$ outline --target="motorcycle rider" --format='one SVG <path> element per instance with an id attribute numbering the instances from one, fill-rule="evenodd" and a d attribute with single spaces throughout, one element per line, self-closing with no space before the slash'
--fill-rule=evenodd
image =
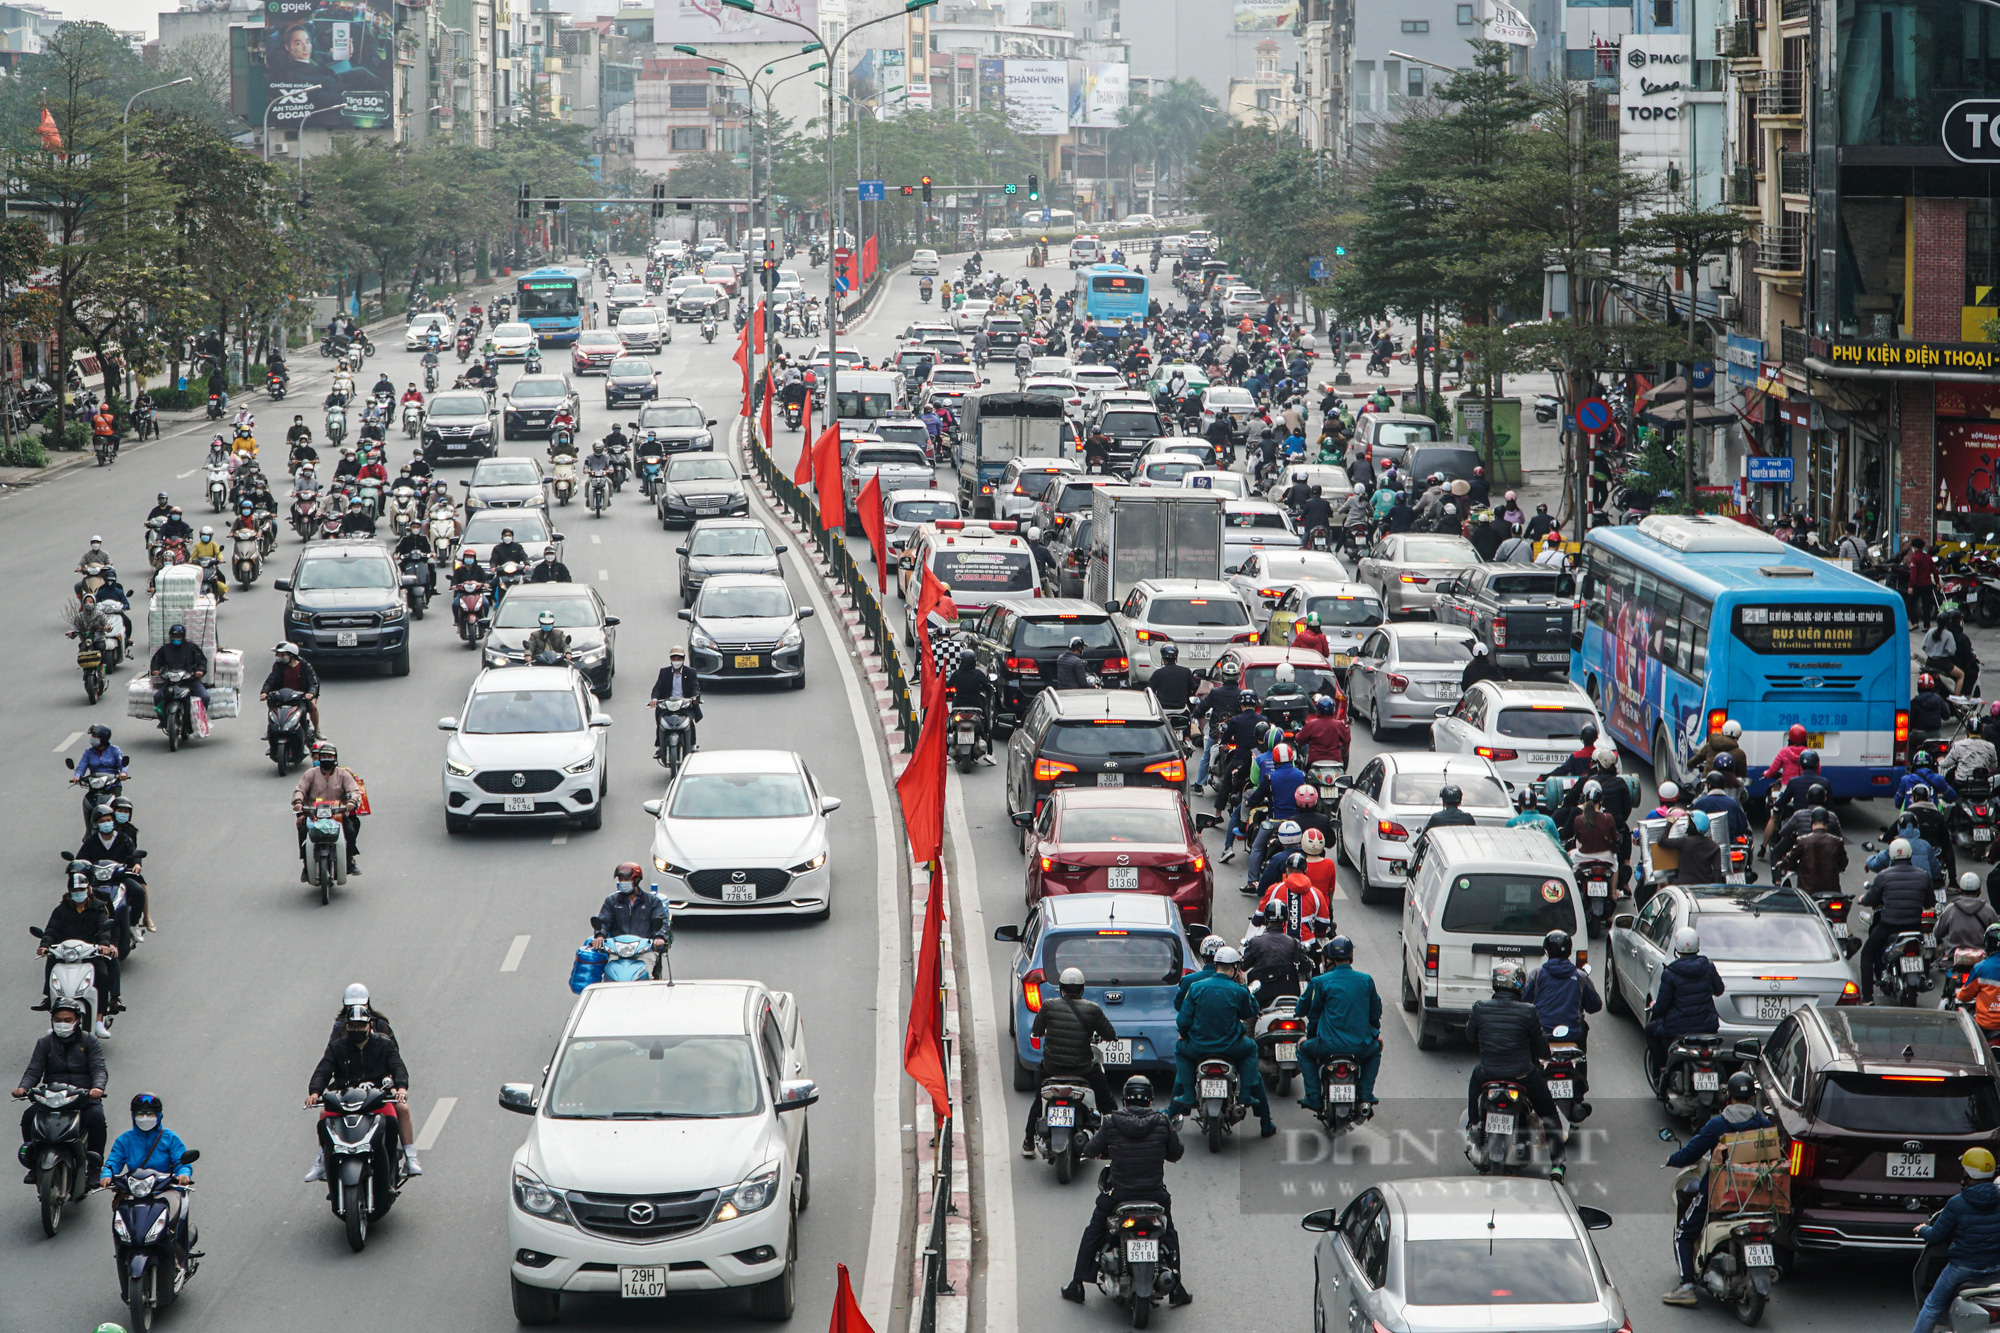
<path id="1" fill-rule="evenodd" d="M 1958 783 L 1981 780 L 1975 776 L 1983 772 L 1985 781 L 1990 784 L 1994 776 L 2000 773 L 2000 752 L 1991 741 L 1976 733 L 1969 733 L 1953 742 L 1938 766 L 1937 773 L 1949 780 Z"/>
<path id="2" fill-rule="evenodd" d="M 1670 832 L 1659 839 L 1659 846 L 1676 852 L 1678 859 L 1674 882 L 1684 884 L 1711 884 L 1721 882 L 1724 878 L 1722 850 L 1709 835 L 1710 817 L 1704 812 L 1692 811 L 1685 817 L 1685 833 Z M 1675 820 L 1674 829 L 1682 827 L 1681 821 Z"/>
<path id="3" fill-rule="evenodd" d="M 299 839 L 301 863 L 300 882 L 310 882 L 307 841 L 304 836 L 305 813 L 317 802 L 335 802 L 341 807 L 349 876 L 358 875 L 357 846 L 360 821 L 357 811 L 361 800 L 360 788 L 351 772 L 339 765 L 337 748 L 330 741 L 320 740 L 313 748 L 314 765 L 303 771 L 292 795 L 292 803 Z"/>
<path id="4" fill-rule="evenodd" d="M 1361 1060 L 1357 1107 L 1366 1118 L 1380 1102 L 1374 1094 L 1382 1053 L 1380 1034 L 1382 1003 L 1371 976 L 1353 967 L 1354 947 L 1351 938 L 1340 934 L 1328 941 L 1325 952 L 1330 968 L 1309 980 L 1293 1014 L 1308 1023 L 1308 1038 L 1300 1045 L 1298 1062 L 1304 1095 L 1299 1105 L 1315 1113 L 1322 1109 L 1321 1065 L 1335 1055 L 1352 1055 Z"/>
<path id="5" fill-rule="evenodd" d="M 561 659 L 571 651 L 571 640 L 565 631 L 558 627 L 552 610 L 544 609 L 539 614 L 536 629 L 527 636 L 525 650 L 528 662 L 533 665 L 543 653 L 551 653 Z"/>
<path id="6" fill-rule="evenodd" d="M 71 784 L 80 786 L 89 775 L 96 773 L 115 774 L 121 782 L 128 777 L 129 758 L 111 743 L 112 733 L 109 727 L 102 724 L 94 724 L 89 730 L 90 743 L 78 758 Z"/>
<path id="7" fill-rule="evenodd" d="M 500 541 L 494 544 L 488 556 L 488 564 L 497 573 L 506 563 L 514 563 L 524 567 L 530 564 L 523 545 L 515 540 L 514 531 L 510 526 L 502 529 Z"/>
<path id="8" fill-rule="evenodd" d="M 1730 791 L 1728 775 L 1725 771 L 1711 770 L 1703 778 L 1703 792 L 1689 803 L 1688 809 L 1702 811 L 1710 816 L 1712 837 L 1718 820 L 1722 822 L 1722 832 L 1715 840 L 1733 842 L 1740 838 L 1748 841 L 1752 831 L 1748 815 Z M 1823 798 L 1816 808 L 1823 808 Z M 1824 788 L 1816 788 L 1815 793 L 1822 792 Z"/>
<path id="9" fill-rule="evenodd" d="M 274 661 L 260 689 L 259 700 L 268 702 L 270 694 L 283 689 L 293 690 L 306 695 L 305 706 L 313 734 L 317 735 L 321 725 L 318 707 L 318 697 L 321 689 L 320 680 L 313 666 L 302 657 L 296 644 L 286 641 L 274 646 Z"/>
<path id="10" fill-rule="evenodd" d="M 670 947 L 672 934 L 669 911 L 665 902 L 644 885 L 642 868 L 636 863 L 624 862 L 614 869 L 614 889 L 605 899 L 591 920 L 593 946 L 601 949 L 609 937 L 632 936 L 649 940 L 653 949 L 663 951 Z"/>
<path id="11" fill-rule="evenodd" d="M 1255 1043 L 1246 1033 L 1244 1023 L 1254 1024 L 1260 1012 L 1255 1000 L 1242 983 L 1242 953 L 1226 945 L 1216 950 L 1214 974 L 1190 987 L 1179 1008 L 1175 1090 L 1167 1115 L 1186 1115 L 1193 1107 L 1196 1063 L 1203 1059 L 1226 1059 L 1237 1068 L 1242 1102 L 1258 1114 L 1261 1135 L 1268 1138 L 1277 1132 L 1261 1080 Z"/>
<path id="12" fill-rule="evenodd" d="M 1550 1163 L 1550 1179 L 1561 1181 L 1566 1171 L 1566 1148 L 1562 1123 L 1547 1084 L 1542 1064 L 1550 1057 L 1549 1043 L 1536 1007 L 1523 1001 L 1524 977 L 1519 963 L 1504 959 L 1492 967 L 1492 997 L 1473 1003 L 1464 1034 L 1468 1043 L 1476 1047 L 1480 1056 L 1468 1080 L 1467 1125 L 1474 1124 L 1481 1113 L 1479 1103 L 1483 1083 L 1494 1078 L 1519 1083 L 1542 1122 Z"/>
<path id="13" fill-rule="evenodd" d="M 1313 712 L 1300 727 L 1299 738 L 1306 748 L 1308 766 L 1326 763 L 1346 764 L 1351 742 L 1351 728 L 1349 723 L 1336 715 L 1335 699 L 1323 694 L 1315 697 Z"/>
<path id="14" fill-rule="evenodd" d="M 996 763 L 991 753 L 990 723 L 993 694 L 990 682 L 971 651 L 963 650 L 956 655 L 955 664 L 947 679 L 947 686 L 954 707 L 975 710 L 977 718 L 976 726 L 980 763 L 991 766 Z"/>
<path id="15" fill-rule="evenodd" d="M 1485 643 L 1476 641 L 1472 644 L 1471 655 L 1462 670 L 1460 685 L 1461 692 L 1469 691 L 1474 684 L 1483 680 L 1502 680 L 1502 673 L 1491 656 Z"/>
<path id="16" fill-rule="evenodd" d="M 206 655 L 199 646 L 188 641 L 184 624 L 176 623 L 169 627 L 168 641 L 155 650 L 149 667 L 154 683 L 154 705 L 156 710 L 163 710 L 166 692 L 160 673 L 172 670 L 193 672 L 192 678 L 187 682 L 193 694 L 207 707 L 209 697 L 203 680 L 209 667 Z"/>
<path id="17" fill-rule="evenodd" d="M 1957 886 L 1957 893 L 1937 914 L 1934 937 L 1941 953 L 1947 954 L 1955 948 L 1983 948 L 1987 930 L 2000 916 L 1986 900 L 1980 878 L 1976 873 L 1968 872 L 1961 876 Z"/>
<path id="18" fill-rule="evenodd" d="M 1912 862 L 1912 846 L 1907 838 L 1896 838 L 1889 846 L 1889 865 L 1877 874 L 1858 905 L 1873 909 L 1869 933 L 1859 956 L 1859 979 L 1863 1005 L 1872 1003 L 1876 976 L 1886 946 L 1892 934 L 1921 929 L 1924 912 L 1935 902 L 1931 875 Z"/>
<path id="19" fill-rule="evenodd" d="M 475 552 L 468 551 L 452 573 L 451 584 L 454 596 L 453 610 L 455 623 L 463 624 L 464 616 L 462 608 L 457 605 L 458 597 L 466 593 L 486 591 L 490 589 L 490 579 L 486 568 L 481 565 Z"/>
<path id="20" fill-rule="evenodd" d="M 1280 998 L 1298 998 L 1306 978 L 1312 971 L 1311 958 L 1300 938 L 1287 933 L 1288 904 L 1281 883 L 1250 918 L 1253 925 L 1261 922 L 1264 930 L 1248 934 L 1242 944 L 1246 982 L 1256 983 L 1255 997 L 1260 1006 L 1267 1008 Z M 1299 873 L 1301 890 L 1309 889 L 1309 882 Z M 1300 865 L 1305 858 L 1293 854 Z"/>
<path id="21" fill-rule="evenodd" d="M 1418 845 L 1433 828 L 1476 825 L 1476 819 L 1461 807 L 1463 796 L 1462 790 L 1457 784 L 1447 782 L 1440 787 L 1438 796 L 1442 806 L 1428 818 L 1419 833 Z"/>
<path id="22" fill-rule="evenodd" d="M 187 523 L 180 508 L 176 506 L 172 508 L 165 522 L 159 529 L 159 534 L 162 539 L 170 539 L 177 538 L 184 541 L 191 541 L 195 534 L 193 528 Z"/>
<path id="23" fill-rule="evenodd" d="M 1778 872 L 1791 871 L 1796 873 L 1798 887 L 1809 894 L 1840 894 L 1841 876 L 1849 862 L 1844 838 L 1833 829 L 1833 813 L 1822 805 L 1815 805 L 1806 812 L 1809 820 L 1808 832 L 1795 840 L 1773 868 Z"/>
<path id="24" fill-rule="evenodd" d="M 375 519 L 359 496 L 350 500 L 348 508 L 340 520 L 339 531 L 342 536 L 357 536 L 372 537 L 375 533 Z"/>
<path id="25" fill-rule="evenodd" d="M 1098 1252 L 1103 1243 L 1107 1223 L 1119 1204 L 1142 1201 L 1158 1203 L 1166 1210 L 1166 1229 L 1161 1239 L 1165 1253 L 1173 1256 L 1177 1279 L 1169 1294 L 1170 1305 L 1185 1306 L 1194 1299 L 1184 1286 L 1177 1232 L 1173 1222 L 1171 1196 L 1164 1183 L 1164 1165 L 1181 1159 L 1185 1148 L 1168 1116 L 1152 1110 L 1154 1096 L 1151 1080 L 1136 1074 L 1123 1085 L 1123 1108 L 1107 1114 L 1103 1125 L 1082 1148 L 1085 1158 L 1102 1157 L 1109 1162 L 1107 1187 L 1099 1192 L 1080 1244 L 1071 1282 L 1060 1291 L 1064 1300 L 1080 1304 L 1085 1301 L 1085 1284 L 1095 1278 Z"/>
<path id="26" fill-rule="evenodd" d="M 191 1180 L 191 1166 L 183 1160 L 187 1149 L 178 1135 L 164 1125 L 162 1100 L 155 1094 L 140 1092 L 129 1102 L 133 1128 L 118 1135 L 100 1169 L 99 1188 L 108 1188 L 116 1175 L 127 1170 L 153 1170 L 172 1175 L 175 1185 L 185 1187 Z M 187 1219 L 187 1199 L 184 1189 L 176 1187 L 155 1194 L 167 1204 L 167 1218 L 174 1225 L 181 1250 L 185 1253 L 196 1239 Z"/>
<path id="27" fill-rule="evenodd" d="M 22 1100 L 41 1084 L 62 1084 L 86 1090 L 87 1098 L 80 1110 L 88 1152 L 102 1160 L 108 1132 L 101 1102 L 108 1082 L 106 1061 L 99 1039 L 81 1027 L 79 1009 L 69 1001 L 60 1001 L 51 1009 L 51 1029 L 37 1040 L 28 1063 L 11 1096 Z M 36 1108 L 31 1105 L 23 1112 L 21 1161 L 25 1167 L 27 1147 L 32 1140 Z M 34 1172 L 30 1169 L 23 1183 L 34 1183 Z"/>
<path id="28" fill-rule="evenodd" d="M 1986 927 L 1982 942 L 1986 956 L 1974 966 L 1966 981 L 1952 998 L 1960 1003 L 1973 1002 L 1975 1023 L 1988 1042 L 2000 1041 L 2000 923 Z"/>
<path id="29" fill-rule="evenodd" d="M 1757 1107 L 1757 1086 L 1752 1074 L 1738 1069 L 1727 1081 L 1727 1100 L 1722 1110 L 1703 1125 L 1702 1129 L 1668 1158 L 1667 1166 L 1681 1168 L 1704 1162 L 1723 1137 L 1771 1127 L 1773 1122 Z M 1683 1185 L 1674 1238 L 1681 1285 L 1661 1297 L 1664 1304 L 1692 1307 L 1698 1303 L 1694 1264 L 1696 1246 L 1708 1214 L 1708 1194 L 1706 1170 Z M 1993 1218 L 1993 1238 L 2000 1241 L 2000 1216 Z M 1918 1326 L 1922 1333 L 1930 1333 L 1930 1325 L 1920 1319 Z M 1994 1203 L 2000 1206 L 2000 1194 L 1994 1195 Z"/>
<path id="30" fill-rule="evenodd" d="M 1545 935 L 1543 943 L 1545 962 L 1532 971 L 1523 989 L 1522 998 L 1535 1007 L 1545 1032 L 1552 1037 L 1558 1027 L 1569 1029 L 1565 1040 L 1574 1040 L 1580 1049 L 1587 1049 L 1588 1028 L 1585 1015 L 1600 1012 L 1603 1003 L 1587 971 L 1572 961 L 1573 941 L 1569 933 L 1558 928 Z M 1575 1091 L 1577 1115 L 1583 1114 L 1587 1084 L 1579 1064 Z"/>
<path id="31" fill-rule="evenodd" d="M 1059 975 L 1057 997 L 1044 999 L 1031 1027 L 1031 1038 L 1039 1038 L 1043 1057 L 1038 1078 L 1043 1082 L 1054 1079 L 1083 1079 L 1089 1084 L 1100 1115 L 1109 1115 L 1117 1106 L 1094 1043 L 1117 1040 L 1116 1030 L 1099 1005 L 1083 997 L 1086 977 L 1079 968 L 1067 967 Z M 1021 1151 L 1024 1158 L 1035 1156 L 1037 1131 L 1044 1105 L 1038 1090 L 1029 1114 Z"/>
<path id="32" fill-rule="evenodd" d="M 1331 660 L 1332 655 L 1329 643 L 1322 629 L 1318 612 L 1310 612 L 1303 617 L 1293 622 L 1291 646 L 1315 652 Z"/>
<path id="33" fill-rule="evenodd" d="M 413 524 L 399 540 L 393 551 L 399 567 L 410 557 L 420 557 L 422 561 L 422 570 L 427 594 L 434 596 L 436 591 L 436 550 L 429 536 L 426 525 Z"/>
<path id="34" fill-rule="evenodd" d="M 1191 708 L 1198 685 L 1198 681 L 1191 670 L 1178 663 L 1179 650 L 1177 644 L 1167 643 L 1160 647 L 1160 665 L 1155 668 L 1148 680 L 1147 687 L 1154 695 L 1162 709 L 1168 711 L 1185 711 Z"/>
<path id="35" fill-rule="evenodd" d="M 1088 679 L 1089 669 L 1088 661 L 1081 655 L 1086 644 L 1081 636 L 1072 636 L 1065 651 L 1058 657 L 1056 663 L 1054 688 L 1061 690 L 1079 690 L 1092 688 Z"/>
<path id="36" fill-rule="evenodd" d="M 121 1008 L 118 997 L 120 970 L 115 963 L 119 953 L 112 941 L 115 924 L 107 903 L 87 886 L 75 886 L 73 882 L 44 925 L 36 953 L 46 958 L 52 945 L 74 940 L 88 942 L 97 946 L 98 954 L 92 960 L 95 984 L 103 1003 L 103 1012 L 96 1020 L 93 1033 L 101 1040 L 110 1037 L 102 1016 L 116 1014 Z M 45 964 L 44 999 L 33 1008 L 47 1009 L 50 1001 L 49 981 L 55 962 L 50 957 Z"/>
<path id="37" fill-rule="evenodd" d="M 647 707 L 656 707 L 660 701 L 670 699 L 687 699 L 692 701 L 692 708 L 689 714 L 689 749 L 691 753 L 696 747 L 696 724 L 701 720 L 700 687 L 697 673 L 686 663 L 686 650 L 678 645 L 670 647 L 668 665 L 658 672 Z M 654 757 L 658 757 L 657 746 Z"/>
<path id="38" fill-rule="evenodd" d="M 1699 931 L 1689 925 L 1677 928 L 1670 943 L 1676 959 L 1662 971 L 1646 1027 L 1650 1051 L 1657 1069 L 1663 1074 L 1667 1049 L 1676 1037 L 1716 1033 L 1721 1025 L 1714 999 L 1726 993 L 1726 986 L 1712 962 L 1700 953 Z"/>
<path id="39" fill-rule="evenodd" d="M 400 1114 L 400 1108 L 407 1105 L 409 1077 L 396 1040 L 378 1029 L 367 1003 L 347 1006 L 340 1032 L 331 1038 L 309 1081 L 304 1106 L 311 1109 L 329 1087 L 345 1090 L 366 1083 L 393 1087 L 407 1174 L 415 1177 L 423 1174 L 409 1120 Z M 325 1179 L 325 1160 L 322 1148 L 304 1179 L 308 1183 Z"/>
<path id="40" fill-rule="evenodd" d="M 573 581 L 567 566 L 558 559 L 556 546 L 552 542 L 544 547 L 541 559 L 536 563 L 529 577 L 530 583 L 548 583 L 553 582 L 568 583 Z"/>

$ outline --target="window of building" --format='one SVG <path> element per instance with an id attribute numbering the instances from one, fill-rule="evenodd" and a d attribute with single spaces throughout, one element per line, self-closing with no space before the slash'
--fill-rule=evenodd
<path id="1" fill-rule="evenodd" d="M 1353 66 L 1353 109 L 1359 113 L 1368 113 L 1373 111 L 1372 92 L 1375 68 L 1375 61 L 1354 61 Z"/>
<path id="2" fill-rule="evenodd" d="M 1655 28 L 1666 29 L 1672 29 L 1675 23 L 1674 12 L 1674 0 L 1653 0 L 1653 20 Z"/>
<path id="3" fill-rule="evenodd" d="M 1425 34 L 1429 32 L 1430 25 L 1428 20 L 1402 20 L 1400 27 L 1402 32 L 1408 34 Z M 1461 8 L 1469 12 L 1471 6 L 1461 6 Z"/>
<path id="4" fill-rule="evenodd" d="M 1425 71 L 1424 67 L 1412 65 L 1408 69 L 1407 96 L 1412 99 L 1422 99 L 1425 95 Z"/>
<path id="5" fill-rule="evenodd" d="M 1471 26 L 1474 22 L 1474 5 L 1467 3 L 1463 3 L 1456 6 L 1456 21 L 1459 26 Z"/>
<path id="6" fill-rule="evenodd" d="M 676 127 L 672 129 L 671 144 L 672 150 L 677 152 L 690 151 L 707 151 L 707 129 L 699 127 Z"/>
<path id="7" fill-rule="evenodd" d="M 704 109 L 708 103 L 708 87 L 703 84 L 670 84 L 669 89 L 670 98 L 669 105 L 675 109 Z"/>
<path id="8" fill-rule="evenodd" d="M 1393 106 L 1402 93 L 1402 62 L 1398 60 L 1385 60 L 1382 64 L 1383 105 L 1385 110 Z"/>

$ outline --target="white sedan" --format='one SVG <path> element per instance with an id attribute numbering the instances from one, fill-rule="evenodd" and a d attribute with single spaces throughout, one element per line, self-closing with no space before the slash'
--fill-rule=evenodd
<path id="1" fill-rule="evenodd" d="M 1271 615 L 1272 605 L 1294 586 L 1302 582 L 1316 580 L 1347 582 L 1352 578 L 1339 557 L 1331 553 L 1291 548 L 1267 548 L 1252 552 L 1234 572 L 1225 574 L 1225 578 L 1249 607 L 1255 623 L 1261 626 Z"/>
<path id="2" fill-rule="evenodd" d="M 1476 683 L 1431 724 L 1432 748 L 1439 753 L 1470 754 L 1489 759 L 1503 778 L 1518 785 L 1532 781 L 1569 758 L 1581 745 L 1581 731 L 1586 724 L 1601 731 L 1603 721 L 1585 693 L 1571 681 L 1485 681 Z"/>
<path id="3" fill-rule="evenodd" d="M 1064 404 L 1066 413 L 1075 414 L 1081 412 L 1083 405 L 1082 391 L 1074 382 L 1051 375 L 1036 375 L 1029 378 L 1022 386 L 1022 393 L 1060 398 Z"/>
<path id="4" fill-rule="evenodd" d="M 1200 470 L 1183 475 L 1180 485 L 1184 488 L 1217 491 L 1236 499 L 1248 498 L 1248 481 L 1242 473 L 1223 470 Z"/>
<path id="5" fill-rule="evenodd" d="M 689 756 L 662 800 L 645 802 L 645 809 L 657 819 L 652 841 L 652 863 L 663 879 L 660 890 L 675 915 L 805 916 L 823 921 L 830 913 L 827 816 L 840 807 L 840 798 L 823 795 L 800 755 L 787 750 L 698 750 Z"/>
<path id="6" fill-rule="evenodd" d="M 1431 815 L 1444 807 L 1438 793 L 1447 782 L 1460 787 L 1462 809 L 1480 825 L 1503 827 L 1516 813 L 1504 785 L 1489 759 L 1392 750 L 1371 759 L 1356 776 L 1338 778 L 1336 853 L 1359 871 L 1362 903 L 1383 901 L 1402 892 L 1415 845 Z"/>
<path id="7" fill-rule="evenodd" d="M 969 335 L 980 328 L 984 319 L 992 307 L 992 302 L 984 299 L 968 299 L 954 309 L 952 318 L 955 330 L 960 333 Z"/>
<path id="8" fill-rule="evenodd" d="M 422 351 L 427 344 L 428 338 L 432 331 L 436 333 L 441 345 L 449 347 L 454 337 L 454 327 L 440 311 L 414 316 L 406 330 L 405 351 Z"/>
<path id="9" fill-rule="evenodd" d="M 538 336 L 529 324 L 518 322 L 507 322 L 494 327 L 490 335 L 496 358 L 502 360 L 518 360 L 525 359 L 529 351 L 538 345 Z"/>

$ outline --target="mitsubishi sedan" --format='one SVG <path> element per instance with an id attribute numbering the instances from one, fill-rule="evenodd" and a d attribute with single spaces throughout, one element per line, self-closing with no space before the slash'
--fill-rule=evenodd
<path id="1" fill-rule="evenodd" d="M 763 575 L 728 574 L 711 577 L 703 585 L 692 608 L 679 610 L 678 617 L 691 623 L 688 641 L 691 662 L 701 680 L 772 680 L 788 682 L 793 689 L 803 689 L 805 678 L 803 619 L 813 616 L 813 608 L 797 606 L 784 579 Z"/>

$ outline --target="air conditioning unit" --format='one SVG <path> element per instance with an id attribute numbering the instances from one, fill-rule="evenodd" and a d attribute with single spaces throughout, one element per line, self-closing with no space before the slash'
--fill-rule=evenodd
<path id="1" fill-rule="evenodd" d="M 1718 318 L 1725 321 L 1733 321 L 1738 318 L 1740 311 L 1740 302 L 1736 296 L 1729 294 L 1721 294 L 1716 297 L 1717 304 Z"/>

